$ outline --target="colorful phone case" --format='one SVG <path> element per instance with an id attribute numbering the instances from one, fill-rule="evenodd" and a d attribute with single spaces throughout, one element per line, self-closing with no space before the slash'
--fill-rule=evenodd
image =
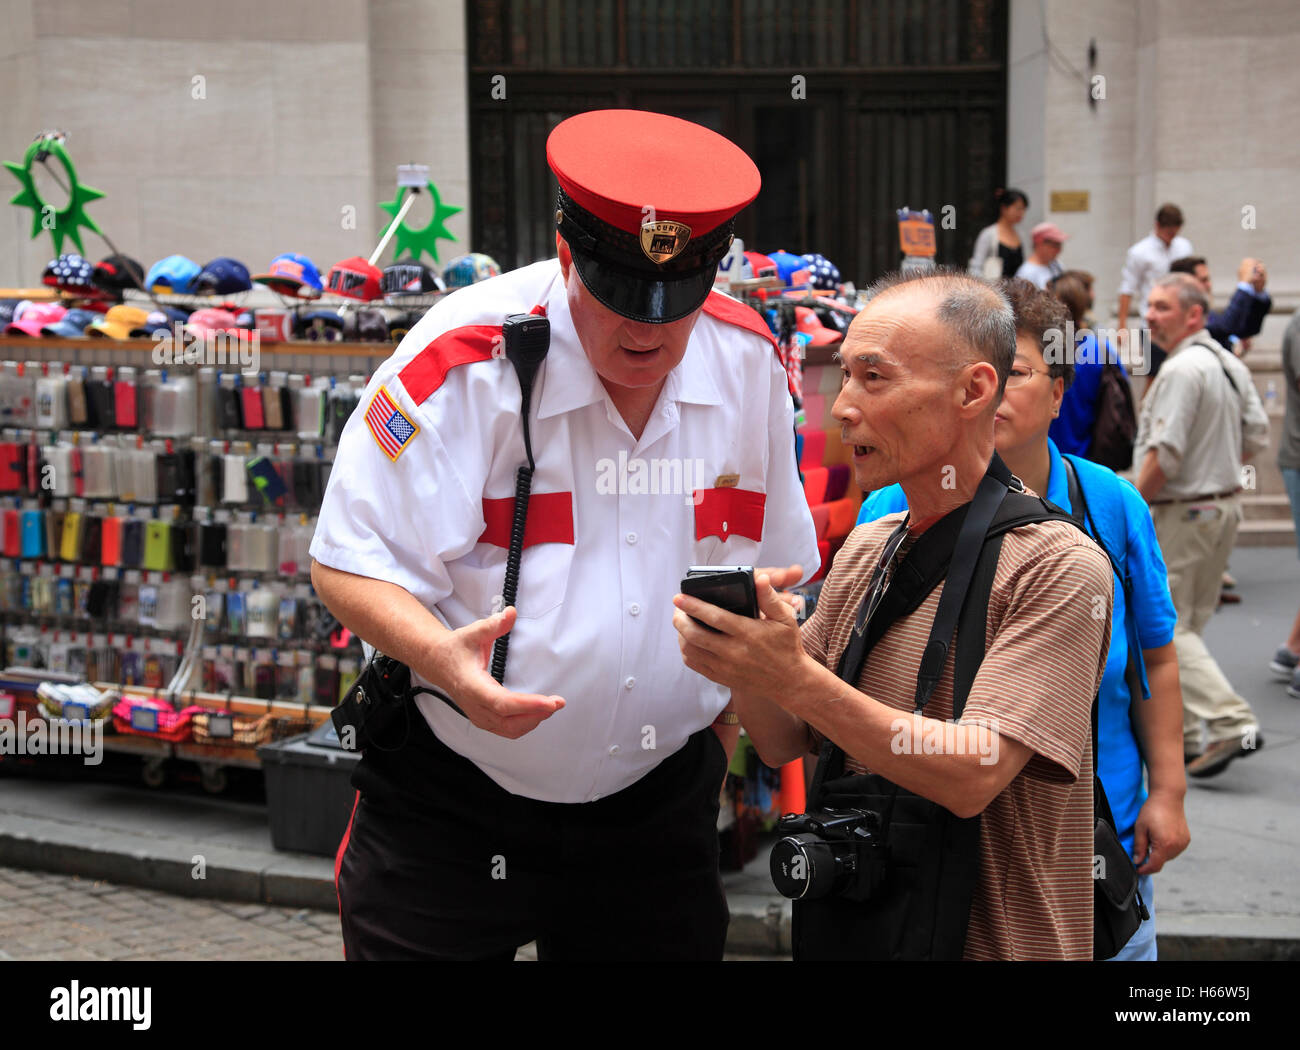
<path id="1" fill-rule="evenodd" d="M 114 417 L 117 427 L 123 429 L 134 429 L 137 425 L 137 408 L 136 387 L 134 383 L 118 380 L 113 384 L 114 408 Z"/>
<path id="2" fill-rule="evenodd" d="M 169 571 L 173 568 L 171 544 L 171 523 L 163 520 L 152 520 L 146 523 L 145 532 L 143 564 L 145 569 L 157 571 Z"/>
<path id="3" fill-rule="evenodd" d="M 254 386 L 243 386 L 241 390 L 241 405 L 245 429 L 262 429 L 266 426 L 260 387 Z"/>
<path id="4" fill-rule="evenodd" d="M 60 549 L 60 558 L 67 563 L 76 561 L 80 551 L 80 545 L 82 522 L 82 513 L 74 511 L 66 512 L 62 525 Z"/>
<path id="5" fill-rule="evenodd" d="M 117 566 L 121 564 L 121 544 L 123 520 L 118 517 L 106 517 L 103 522 L 102 533 L 101 563 L 106 566 Z"/>

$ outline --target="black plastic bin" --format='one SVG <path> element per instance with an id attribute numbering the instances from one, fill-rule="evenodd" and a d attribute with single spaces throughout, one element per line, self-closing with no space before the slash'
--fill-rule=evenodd
<path id="1" fill-rule="evenodd" d="M 332 747 L 309 742 L 309 737 L 319 737 L 317 732 L 258 747 L 264 772 L 271 822 L 272 843 L 275 849 L 333 857 L 347 828 L 356 796 L 349 780 L 361 755 Z"/>

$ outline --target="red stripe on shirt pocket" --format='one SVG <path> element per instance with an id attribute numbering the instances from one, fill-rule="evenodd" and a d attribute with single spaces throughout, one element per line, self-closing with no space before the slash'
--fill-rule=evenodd
<path id="1" fill-rule="evenodd" d="M 697 541 L 716 535 L 725 542 L 733 533 L 761 543 L 764 520 L 766 493 L 729 487 L 695 490 L 695 537 Z"/>
<path id="2" fill-rule="evenodd" d="M 574 544 L 572 493 L 567 492 L 535 493 L 530 495 L 524 539 L 524 548 L 543 543 L 555 543 Z M 483 499 L 483 515 L 486 525 L 477 542 L 491 544 L 505 549 L 509 549 L 515 502 L 514 497 L 499 499 Z"/>

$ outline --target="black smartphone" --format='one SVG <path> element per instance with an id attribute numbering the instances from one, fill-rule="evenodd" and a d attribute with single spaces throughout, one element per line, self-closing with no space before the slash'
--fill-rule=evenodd
<path id="1" fill-rule="evenodd" d="M 718 606 L 737 615 L 758 618 L 758 608 L 753 568 L 749 566 L 690 566 L 685 577 L 681 582 L 681 592 Z M 697 620 L 695 621 L 710 630 L 717 630 Z"/>

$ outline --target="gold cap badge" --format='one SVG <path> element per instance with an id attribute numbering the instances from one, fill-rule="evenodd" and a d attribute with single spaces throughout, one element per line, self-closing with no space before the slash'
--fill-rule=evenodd
<path id="1" fill-rule="evenodd" d="M 640 243 L 644 254 L 656 264 L 662 264 L 672 259 L 686 247 L 691 235 L 691 228 L 678 222 L 660 220 L 643 224 L 640 230 Z"/>

